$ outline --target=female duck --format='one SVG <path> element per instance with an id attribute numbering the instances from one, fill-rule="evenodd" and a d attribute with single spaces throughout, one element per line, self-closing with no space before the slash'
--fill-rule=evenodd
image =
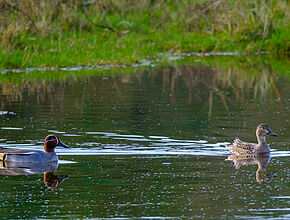
<path id="1" fill-rule="evenodd" d="M 0 160 L 12 162 L 23 163 L 41 163 L 54 162 L 58 161 L 58 158 L 55 152 L 54 153 L 54 148 L 58 146 L 67 148 L 68 146 L 64 145 L 56 135 L 48 135 L 45 139 L 44 148 L 45 152 L 37 150 L 26 150 L 18 149 L 4 148 L 0 148 Z"/>
<path id="2" fill-rule="evenodd" d="M 270 149 L 266 142 L 266 136 L 269 135 L 274 136 L 278 136 L 278 135 L 272 132 L 270 128 L 267 124 L 259 124 L 256 130 L 256 134 L 258 142 L 258 144 L 251 143 L 245 142 L 242 141 L 238 138 L 235 139 L 232 145 L 228 145 L 227 147 L 232 154 L 239 155 L 259 154 L 264 153 L 269 153 Z"/>

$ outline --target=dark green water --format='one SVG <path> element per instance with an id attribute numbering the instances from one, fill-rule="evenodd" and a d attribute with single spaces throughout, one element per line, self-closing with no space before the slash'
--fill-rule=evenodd
<path id="1" fill-rule="evenodd" d="M 0 83 L 0 135 L 0 146 L 28 149 L 42 149 L 43 139 L 49 133 L 56 133 L 71 149 L 58 149 L 60 162 L 55 173 L 58 177 L 69 175 L 64 181 L 54 189 L 48 189 L 44 182 L 44 174 L 22 175 L 8 175 L 10 171 L 2 164 L 0 180 L 1 188 L 0 211 L 2 219 L 29 218 L 104 218 L 157 217 L 178 218 L 182 217 L 229 218 L 269 217 L 290 218 L 289 161 L 289 121 L 290 79 L 289 72 L 284 72 L 265 64 L 245 67 L 241 64 L 233 65 L 229 68 L 221 68 L 195 64 L 163 67 L 148 67 L 131 70 L 122 70 L 122 74 L 107 72 L 103 74 L 93 70 L 52 72 L 40 72 L 31 78 L 26 73 L 2 75 Z M 272 150 L 272 158 L 235 161 L 242 166 L 237 170 L 228 159 L 227 151 L 222 145 L 229 143 L 237 136 L 246 141 L 255 142 L 255 131 L 257 124 L 267 122 L 279 137 L 269 137 L 267 140 Z M 21 173 L 34 173 L 33 168 L 21 169 Z M 257 164 L 262 165 L 263 169 L 259 171 Z"/>

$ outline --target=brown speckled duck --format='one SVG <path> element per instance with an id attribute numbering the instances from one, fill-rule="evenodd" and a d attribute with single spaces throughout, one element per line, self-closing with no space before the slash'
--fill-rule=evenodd
<path id="1" fill-rule="evenodd" d="M 242 141 L 238 138 L 235 139 L 232 145 L 228 145 L 227 147 L 229 150 L 231 154 L 240 155 L 249 155 L 265 153 L 269 153 L 270 149 L 266 142 L 266 136 L 269 135 L 274 136 L 278 136 L 278 135 L 272 132 L 268 124 L 259 124 L 256 130 L 256 134 L 258 142 L 257 144 L 245 142 Z"/>

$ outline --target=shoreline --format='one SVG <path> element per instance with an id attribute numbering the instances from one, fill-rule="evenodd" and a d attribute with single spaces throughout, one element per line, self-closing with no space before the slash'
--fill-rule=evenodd
<path id="1" fill-rule="evenodd" d="M 271 55 L 271 53 L 267 51 L 261 51 L 257 52 L 218 52 L 200 53 L 194 52 L 168 55 L 162 58 L 144 60 L 140 62 L 131 64 L 111 64 L 95 65 L 91 64 L 87 65 L 72 66 L 62 67 L 34 67 L 19 68 L 9 69 L 0 69 L 0 74 L 13 73 L 20 73 L 38 71 L 71 71 L 88 70 L 101 69 L 124 68 L 149 66 L 153 67 L 157 66 L 163 62 L 175 61 L 184 59 L 185 57 L 189 57 L 193 59 L 197 57 L 201 58 L 213 56 L 240 56 L 263 55 Z"/>

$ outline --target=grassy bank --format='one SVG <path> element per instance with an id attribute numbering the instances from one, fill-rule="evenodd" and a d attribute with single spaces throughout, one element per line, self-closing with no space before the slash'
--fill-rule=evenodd
<path id="1" fill-rule="evenodd" d="M 181 1 L 177 0 L 167 1 L 158 0 L 138 1 L 129 0 L 125 1 L 104 0 L 80 1 L 73 0 L 45 1 L 29 0 L 31 1 L 3 0 L 0 4 L 0 68 L 43 66 L 65 66 L 95 64 L 124 64 L 137 63 L 145 59 L 150 59 L 164 56 L 164 53 L 224 51 L 270 51 L 277 54 L 287 54 L 290 48 L 289 37 L 289 14 L 287 1 L 237 1 L 231 0 L 209 1 Z"/>

